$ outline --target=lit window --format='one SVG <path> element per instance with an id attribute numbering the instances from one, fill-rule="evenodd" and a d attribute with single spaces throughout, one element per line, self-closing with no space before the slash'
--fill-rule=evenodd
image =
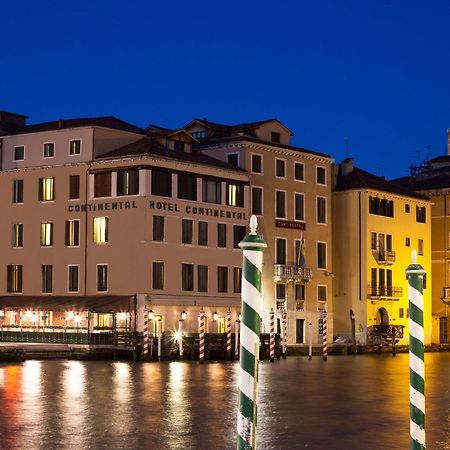
<path id="1" fill-rule="evenodd" d="M 78 220 L 68 220 L 70 221 L 66 221 L 65 240 L 66 246 L 72 247 L 73 246 L 79 246 L 80 223 L 80 221 Z"/>
<path id="2" fill-rule="evenodd" d="M 108 241 L 108 221 L 109 221 L 108 217 L 97 217 L 95 218 L 94 219 L 94 242 L 97 243 L 107 243 Z"/>
<path id="3" fill-rule="evenodd" d="M 42 201 L 53 201 L 54 199 L 54 177 L 44 177 L 39 179 L 39 200 Z"/>
<path id="4" fill-rule="evenodd" d="M 69 155 L 77 155 L 81 154 L 81 140 L 77 139 L 78 140 L 71 140 L 69 143 Z"/>
<path id="5" fill-rule="evenodd" d="M 23 247 L 23 224 L 13 224 L 13 228 L 12 245 L 14 247 Z"/>
<path id="6" fill-rule="evenodd" d="M 232 206 L 236 206 L 243 207 L 244 205 L 244 186 L 242 185 L 227 183 L 227 205 Z"/>
<path id="7" fill-rule="evenodd" d="M 40 245 L 43 246 L 52 246 L 53 244 L 53 223 L 51 222 L 43 222 L 45 223 L 41 223 L 41 230 Z"/>

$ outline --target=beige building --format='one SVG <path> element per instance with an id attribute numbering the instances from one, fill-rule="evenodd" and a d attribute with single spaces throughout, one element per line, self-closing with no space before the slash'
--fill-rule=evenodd
<path id="1" fill-rule="evenodd" d="M 134 319 L 132 308 L 142 311 L 144 305 L 160 320 L 165 331 L 177 329 L 181 318 L 184 331 L 198 331 L 198 316 L 201 309 L 206 312 L 208 332 L 224 332 L 226 313 L 231 310 L 233 321 L 237 320 L 240 308 L 240 291 L 242 254 L 237 245 L 246 233 L 249 216 L 249 184 L 247 172 L 193 151 L 194 138 L 183 130 L 174 132 L 153 128 L 150 133 L 112 117 L 65 120 L 26 126 L 25 117 L 2 113 L 2 163 L 0 181 L 3 203 L 0 225 L 1 233 L 0 295 L 4 313 L 2 325 L 57 326 L 61 324 L 99 329 L 112 326 L 114 320 L 130 324 Z M 78 306 L 92 300 L 98 309 L 98 298 L 103 298 L 104 306 L 92 314 Z M 50 298 L 58 308 L 52 311 L 44 309 Z M 132 326 L 142 330 L 142 315 Z M 134 299 L 125 310 L 121 310 L 126 298 Z M 61 305 L 68 305 L 67 311 L 62 310 Z"/>
<path id="2" fill-rule="evenodd" d="M 269 333 L 269 313 L 272 308 L 275 312 L 278 332 L 282 329 L 281 318 L 283 310 L 287 312 L 287 341 L 289 345 L 309 343 L 309 331 L 312 326 L 313 344 L 322 343 L 321 327 L 322 323 L 321 312 L 328 311 L 328 338 L 331 343 L 333 332 L 332 278 L 333 274 L 331 251 L 331 169 L 332 159 L 327 155 L 289 145 L 292 133 L 288 128 L 276 119 L 230 126 L 195 119 L 183 128 L 199 141 L 198 147 L 201 152 L 244 170 L 249 173 L 250 191 L 250 213 L 258 216 L 258 232 L 264 236 L 268 246 L 263 259 L 263 330 Z"/>
<path id="3" fill-rule="evenodd" d="M 336 176 L 333 197 L 333 235 L 334 299 L 335 335 L 352 340 L 351 314 L 354 318 L 356 343 L 373 344 L 392 343 L 393 339 L 406 346 L 409 340 L 408 309 L 408 287 L 405 271 L 412 260 L 412 249 L 418 252 L 417 262 L 423 266 L 427 273 L 423 291 L 425 307 L 424 318 L 425 344 L 432 343 L 431 298 L 431 229 L 430 214 L 431 202 L 423 195 L 355 167 L 351 158 L 335 166 Z"/>

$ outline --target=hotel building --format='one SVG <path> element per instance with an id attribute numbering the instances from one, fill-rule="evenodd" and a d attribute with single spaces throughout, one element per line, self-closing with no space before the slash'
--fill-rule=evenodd
<path id="1" fill-rule="evenodd" d="M 400 344 L 407 345 L 409 337 L 408 318 L 408 287 L 405 271 L 410 263 L 413 249 L 417 251 L 417 262 L 423 266 L 426 272 L 424 283 L 424 318 L 425 344 L 430 344 L 432 340 L 431 299 L 431 228 L 430 215 L 431 203 L 426 196 L 357 168 L 350 158 L 335 166 L 336 175 L 333 196 L 333 246 L 335 335 L 347 338 L 352 338 L 350 315 L 354 315 L 356 342 L 362 344 L 373 344 L 391 342 L 394 338 Z"/>

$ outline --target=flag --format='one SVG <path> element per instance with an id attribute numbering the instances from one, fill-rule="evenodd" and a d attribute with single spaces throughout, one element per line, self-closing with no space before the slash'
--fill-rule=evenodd
<path id="1" fill-rule="evenodd" d="M 302 233 L 299 246 L 298 257 L 297 265 L 303 269 L 305 269 L 306 265 L 306 261 L 305 256 L 306 256 L 305 243 L 303 236 L 303 233 Z"/>

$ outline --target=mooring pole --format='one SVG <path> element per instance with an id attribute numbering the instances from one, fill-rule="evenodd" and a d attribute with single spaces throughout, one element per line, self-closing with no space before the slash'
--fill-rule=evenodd
<path id="1" fill-rule="evenodd" d="M 256 234 L 257 224 L 257 217 L 252 215 L 250 221 L 250 233 L 238 245 L 243 251 L 243 271 L 242 275 L 240 348 L 239 387 L 239 402 L 237 422 L 237 450 L 254 450 L 256 446 L 257 392 L 260 334 L 260 317 L 262 293 L 261 288 L 263 251 L 267 246 L 262 236 Z"/>
<path id="2" fill-rule="evenodd" d="M 407 267 L 406 272 L 408 283 L 409 315 L 409 349 L 410 371 L 410 446 L 411 450 L 421 450 L 425 449 L 425 400 L 424 389 L 425 381 L 424 358 L 424 326 L 423 321 L 424 309 L 423 286 L 423 278 L 426 272 L 421 265 L 417 263 L 417 253 L 413 249 L 412 256 L 412 263 Z"/>
<path id="3" fill-rule="evenodd" d="M 199 361 L 201 365 L 204 361 L 205 339 L 205 313 L 203 309 L 202 309 L 199 314 L 200 318 L 199 327 Z"/>
<path id="4" fill-rule="evenodd" d="M 352 353 L 355 354 L 357 353 L 356 338 L 355 316 L 351 308 L 350 310 L 350 319 L 351 323 L 352 343 Z"/>
<path id="5" fill-rule="evenodd" d="M 227 359 L 231 359 L 231 311 L 228 311 L 226 315 L 226 357 Z"/>
<path id="6" fill-rule="evenodd" d="M 309 349 L 308 353 L 309 359 L 310 361 L 312 358 L 312 324 L 310 321 L 309 326 Z"/>
<path id="7" fill-rule="evenodd" d="M 274 363 L 275 355 L 275 314 L 273 308 L 271 308 L 270 313 L 270 337 L 269 335 L 270 341 L 270 346 L 269 344 L 270 350 L 270 362 Z"/>

